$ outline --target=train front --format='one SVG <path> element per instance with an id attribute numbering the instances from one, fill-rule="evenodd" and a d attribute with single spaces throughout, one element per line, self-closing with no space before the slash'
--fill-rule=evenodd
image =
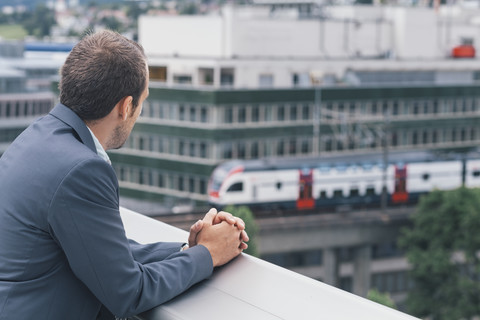
<path id="1" fill-rule="evenodd" d="M 208 185 L 208 194 L 209 204 L 219 209 L 220 209 L 227 205 L 228 199 L 226 196 L 226 191 L 229 186 L 227 186 L 228 182 L 233 175 L 243 172 L 243 166 L 241 161 L 235 160 L 231 160 L 223 163 L 217 166 L 212 173 Z"/>

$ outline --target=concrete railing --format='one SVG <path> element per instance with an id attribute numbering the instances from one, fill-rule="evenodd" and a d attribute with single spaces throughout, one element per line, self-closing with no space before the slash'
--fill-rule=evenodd
<path id="1" fill-rule="evenodd" d="M 243 254 L 227 265 L 216 269 L 210 278 L 196 285 L 181 295 L 166 303 L 136 317 L 140 320 L 204 320 L 247 320 L 289 319 L 296 320 L 303 319 L 386 320 L 416 319 L 408 315 L 293 272 L 248 255 Z M 186 242 L 189 233 L 126 209 L 122 208 L 121 213 L 128 237 L 142 243 L 161 241 L 175 241 Z"/>

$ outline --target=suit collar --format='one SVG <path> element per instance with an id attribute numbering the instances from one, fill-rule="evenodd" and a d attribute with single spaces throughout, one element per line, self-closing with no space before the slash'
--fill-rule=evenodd
<path id="1" fill-rule="evenodd" d="M 81 141 L 94 152 L 96 153 L 96 148 L 92 137 L 85 123 L 80 119 L 76 113 L 69 108 L 64 105 L 59 103 L 49 113 L 74 129 Z"/>

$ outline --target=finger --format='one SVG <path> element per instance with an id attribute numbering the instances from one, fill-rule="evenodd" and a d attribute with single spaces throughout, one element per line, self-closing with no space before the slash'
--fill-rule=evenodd
<path id="1" fill-rule="evenodd" d="M 249 237 L 245 230 L 242 230 L 241 234 L 240 232 L 240 240 L 246 242 L 250 241 L 249 240 Z"/>
<path id="2" fill-rule="evenodd" d="M 203 221 L 200 220 L 195 223 L 195 224 L 191 226 L 189 235 L 188 240 L 189 246 L 192 247 L 196 245 L 196 238 L 199 232 L 202 230 L 203 226 Z"/>
<path id="3" fill-rule="evenodd" d="M 207 223 L 211 225 L 215 224 L 214 223 L 214 220 L 217 214 L 217 210 L 215 208 L 211 208 L 207 213 L 203 219 L 203 222 Z"/>
<path id="4" fill-rule="evenodd" d="M 231 225 L 235 225 L 236 224 L 236 220 L 234 216 L 233 218 L 233 215 L 229 213 L 224 211 L 220 211 L 215 217 L 213 224 L 217 224 L 223 222 L 221 221 L 225 221 Z"/>
<path id="5" fill-rule="evenodd" d="M 240 218 L 236 217 L 234 217 L 236 221 L 235 224 L 238 228 L 239 230 L 243 230 L 245 229 L 245 225 L 244 221 Z"/>

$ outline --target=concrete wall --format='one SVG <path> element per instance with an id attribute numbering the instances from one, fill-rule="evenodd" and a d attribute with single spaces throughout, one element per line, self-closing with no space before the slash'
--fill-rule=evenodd
<path id="1" fill-rule="evenodd" d="M 224 43 L 222 38 L 224 30 L 222 26 L 223 20 L 220 16 L 142 16 L 139 20 L 139 41 L 144 47 L 147 55 L 188 56 L 197 56 L 220 57 L 223 55 Z"/>

